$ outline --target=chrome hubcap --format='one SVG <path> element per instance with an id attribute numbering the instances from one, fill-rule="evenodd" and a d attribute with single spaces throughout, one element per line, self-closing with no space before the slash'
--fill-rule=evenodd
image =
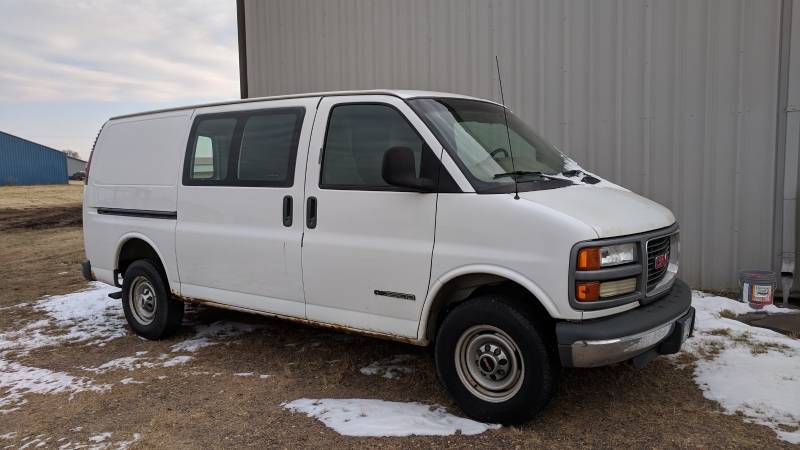
<path id="1" fill-rule="evenodd" d="M 488 325 L 479 325 L 470 328 L 464 332 L 457 343 L 455 355 L 457 372 L 463 384 L 475 395 L 484 400 L 492 402 L 503 402 L 514 396 L 521 387 L 524 376 L 524 367 L 520 352 L 514 340 L 507 334 L 498 328 Z"/>
<path id="2" fill-rule="evenodd" d="M 157 306 L 155 290 L 149 280 L 142 276 L 138 276 L 132 281 L 129 293 L 129 303 L 130 309 L 135 319 L 142 325 L 147 325 L 153 322 L 155 315 Z"/>

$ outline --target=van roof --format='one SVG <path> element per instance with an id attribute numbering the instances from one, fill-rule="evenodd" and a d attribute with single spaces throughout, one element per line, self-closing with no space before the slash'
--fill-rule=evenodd
<path id="1" fill-rule="evenodd" d="M 109 120 L 114 120 L 160 113 L 209 107 L 274 100 L 315 97 L 326 97 L 352 95 L 389 95 L 404 99 L 418 98 L 423 97 L 444 97 L 470 99 L 484 101 L 488 101 L 499 105 L 498 103 L 479 98 L 457 94 L 433 91 L 413 90 L 387 90 L 377 89 L 375 90 L 334 91 L 297 94 L 263 97 L 259 97 L 185 106 L 161 109 L 129 114 L 121 115 L 113 117 Z"/>

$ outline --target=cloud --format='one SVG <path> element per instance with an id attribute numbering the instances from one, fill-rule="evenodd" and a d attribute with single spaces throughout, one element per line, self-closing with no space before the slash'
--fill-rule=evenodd
<path id="1" fill-rule="evenodd" d="M 36 101 L 166 101 L 186 98 L 224 99 L 238 97 L 238 60 L 236 33 L 235 2 L 231 0 L 212 0 L 128 1 L 116 0 L 67 2 L 38 0 L 0 0 L 0 8 L 3 12 L 3 26 L 0 30 L 0 103 Z"/>

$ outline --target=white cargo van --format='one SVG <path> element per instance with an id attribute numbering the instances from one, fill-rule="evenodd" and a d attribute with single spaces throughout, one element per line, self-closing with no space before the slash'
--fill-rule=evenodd
<path id="1" fill-rule="evenodd" d="M 593 367 L 629 360 L 640 366 L 660 354 L 676 353 L 692 330 L 694 314 L 687 285 L 678 279 L 679 228 L 670 210 L 581 169 L 510 112 L 494 102 L 451 94 L 411 91 L 358 91 L 286 96 L 172 109 L 113 118 L 101 128 L 88 169 L 83 214 L 87 261 L 82 264 L 85 278 L 119 286 L 126 318 L 137 334 L 153 340 L 167 336 L 180 326 L 184 302 L 195 302 L 433 347 L 438 374 L 446 389 L 468 415 L 486 421 L 510 423 L 525 421 L 543 408 L 552 395 L 561 367 Z"/>

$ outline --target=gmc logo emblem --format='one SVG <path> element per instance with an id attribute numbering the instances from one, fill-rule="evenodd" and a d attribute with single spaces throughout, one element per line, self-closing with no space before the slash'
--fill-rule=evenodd
<path id="1" fill-rule="evenodd" d="M 667 265 L 669 261 L 669 257 L 667 253 L 663 253 L 665 254 L 658 255 L 655 257 L 654 266 L 655 269 L 661 269 Z"/>

